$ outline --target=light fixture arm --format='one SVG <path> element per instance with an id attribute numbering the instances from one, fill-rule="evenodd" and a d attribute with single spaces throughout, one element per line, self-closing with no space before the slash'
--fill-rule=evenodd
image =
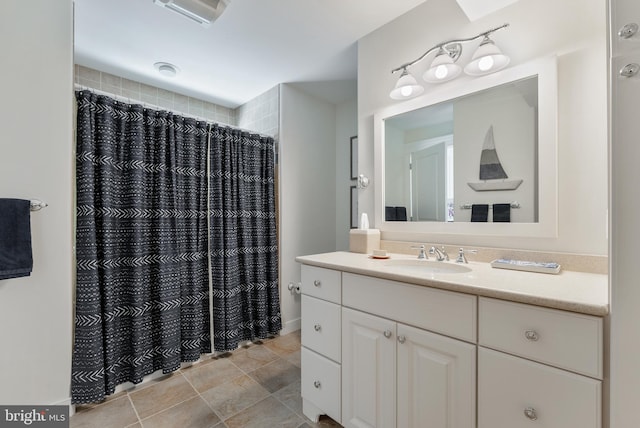
<path id="1" fill-rule="evenodd" d="M 426 56 L 435 51 L 443 48 L 447 53 L 451 55 L 450 51 L 447 47 L 451 45 L 458 45 L 458 49 L 453 50 L 456 54 L 454 61 L 459 56 L 461 51 L 460 46 L 463 43 L 475 40 L 481 37 L 486 37 L 496 31 L 500 30 L 509 26 L 509 23 L 502 24 L 503 25 L 490 29 L 472 37 L 460 39 L 453 39 L 440 43 L 426 51 L 425 53 L 415 60 L 404 64 L 396 68 L 391 71 L 392 74 L 407 68 L 423 60 Z"/>

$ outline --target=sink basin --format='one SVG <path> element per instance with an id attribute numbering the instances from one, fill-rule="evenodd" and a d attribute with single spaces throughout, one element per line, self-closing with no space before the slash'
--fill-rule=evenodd
<path id="1" fill-rule="evenodd" d="M 384 262 L 384 266 L 390 270 L 393 270 L 399 273 L 418 274 L 443 274 L 466 273 L 471 271 L 471 268 L 462 264 L 455 264 L 451 262 L 442 262 L 416 259 L 392 259 Z"/>

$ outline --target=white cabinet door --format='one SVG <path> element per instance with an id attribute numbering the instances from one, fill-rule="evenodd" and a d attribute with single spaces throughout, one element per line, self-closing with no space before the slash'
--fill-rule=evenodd
<path id="1" fill-rule="evenodd" d="M 475 428 L 476 389 L 475 384 L 476 346 L 422 330 L 398 324 L 397 329 L 397 357 L 398 395 L 397 426 L 405 428 Z"/>
<path id="2" fill-rule="evenodd" d="M 601 381 L 495 351 L 479 347 L 478 352 L 478 428 L 602 428 L 602 388 Z"/>
<path id="3" fill-rule="evenodd" d="M 349 309 L 343 308 L 342 319 L 342 371 L 342 422 L 345 427 L 362 428 L 368 427 L 391 428 L 396 427 L 396 324 L 391 321 Z"/>

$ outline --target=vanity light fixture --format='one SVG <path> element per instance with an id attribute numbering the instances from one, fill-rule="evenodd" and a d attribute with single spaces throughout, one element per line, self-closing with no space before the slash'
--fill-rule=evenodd
<path id="1" fill-rule="evenodd" d="M 391 91 L 390 96 L 392 99 L 401 100 L 405 99 L 412 98 L 419 95 L 424 91 L 424 87 L 421 86 L 413 75 L 411 75 L 405 67 L 393 90 Z"/>
<path id="2" fill-rule="evenodd" d="M 470 63 L 464 67 L 464 73 L 473 76 L 478 76 L 492 73 L 504 68 L 509 64 L 510 58 L 502 52 L 488 36 L 494 32 L 507 27 L 510 24 L 506 23 L 498 27 L 490 29 L 473 37 L 462 39 L 456 39 L 443 42 L 431 48 L 414 61 L 404 64 L 392 70 L 392 74 L 402 70 L 401 75 L 389 96 L 393 99 L 400 100 L 412 98 L 421 94 L 425 90 L 409 72 L 408 68 L 421 61 L 431 53 L 437 51 L 437 53 L 423 76 L 424 81 L 431 83 L 442 83 L 453 79 L 460 75 L 463 68 L 456 63 L 462 53 L 463 44 L 482 38 L 481 43 L 473 55 Z"/>

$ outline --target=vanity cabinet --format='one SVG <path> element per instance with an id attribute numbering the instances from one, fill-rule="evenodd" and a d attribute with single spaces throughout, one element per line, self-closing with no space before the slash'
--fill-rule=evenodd
<path id="1" fill-rule="evenodd" d="M 343 308 L 343 426 L 348 427 L 432 427 L 436 428 L 455 427 L 475 427 L 475 346 L 470 344 L 362 312 Z"/>
<path id="2" fill-rule="evenodd" d="M 522 428 L 536 426 L 566 428 L 600 428 L 602 423 L 603 329 L 602 318 L 487 298 L 479 298 L 478 394 L 478 428 Z"/>
<path id="3" fill-rule="evenodd" d="M 602 317 L 520 303 L 385 279 L 367 275 L 302 265 L 302 393 L 304 414 L 316 422 L 320 414 L 326 414 L 346 427 L 419 428 L 602 428 L 602 398 L 604 326 Z"/>
<path id="4" fill-rule="evenodd" d="M 475 427 L 475 412 L 476 345 L 432 332 L 444 330 L 474 339 L 476 297 L 352 274 L 343 273 L 342 346 L 342 422 L 345 427 L 402 427 L 467 428 Z M 406 324 L 409 319 L 414 326 Z"/>
<path id="5" fill-rule="evenodd" d="M 341 422 L 341 279 L 341 272 L 317 267 L 303 265 L 301 275 L 301 310 L 303 315 L 301 319 L 301 395 L 303 399 L 303 414 L 316 423 L 321 414 L 326 414 L 337 422 Z"/>

